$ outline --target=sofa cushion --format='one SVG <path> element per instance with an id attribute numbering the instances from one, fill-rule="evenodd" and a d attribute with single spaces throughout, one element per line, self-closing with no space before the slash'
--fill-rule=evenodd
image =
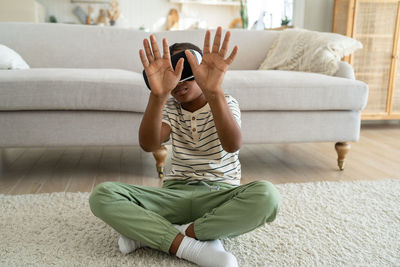
<path id="1" fill-rule="evenodd" d="M 0 70 L 0 110 L 98 110 L 144 112 L 148 101 L 149 92 L 140 73 L 116 69 L 74 69 L 39 68 L 27 70 Z M 287 71 L 263 71 L 227 71 L 223 85 L 224 90 L 238 100 L 242 111 L 287 110 L 361 110 L 366 104 L 368 92 L 367 84 L 355 80 L 310 73 Z"/>
<path id="2" fill-rule="evenodd" d="M 340 34 L 333 33 L 312 31 L 304 29 L 297 29 L 287 29 L 281 32 L 281 33 L 269 51 L 267 57 L 261 65 L 259 69 L 270 70 L 286 70 L 319 73 L 329 75 L 333 75 L 337 72 L 340 59 L 363 47 L 360 41 L 351 38 Z"/>
<path id="3" fill-rule="evenodd" d="M 9 69 L 29 69 L 29 65 L 25 62 L 19 54 L 10 48 L 4 45 L 0 44 L 0 69 L 6 70 Z"/>
<path id="4" fill-rule="evenodd" d="M 28 70 L 0 70 L 0 110 L 108 110 L 142 112 L 144 111 L 147 103 L 149 92 L 143 80 L 142 74 L 125 70 L 115 69 L 87 69 L 36 68 Z"/>
<path id="5" fill-rule="evenodd" d="M 242 71 L 236 70 L 227 72 L 222 86 L 226 92 L 230 94 L 238 100 L 240 107 L 242 111 L 285 110 L 285 111 L 294 110 L 360 110 L 364 108 L 367 102 L 368 92 L 368 87 L 365 83 L 355 80 L 312 73 L 289 71 L 272 70 Z"/>

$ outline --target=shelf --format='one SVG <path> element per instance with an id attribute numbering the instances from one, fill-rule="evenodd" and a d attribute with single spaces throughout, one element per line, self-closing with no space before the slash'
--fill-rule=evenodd
<path id="1" fill-rule="evenodd" d="M 208 5 L 227 6 L 240 6 L 240 1 L 224 1 L 218 0 L 220 1 L 206 0 L 170 0 L 170 3 L 181 4 L 195 4 Z"/>
<path id="2" fill-rule="evenodd" d="M 108 0 L 71 0 L 71 3 L 81 3 L 96 4 L 109 4 L 110 1 Z"/>

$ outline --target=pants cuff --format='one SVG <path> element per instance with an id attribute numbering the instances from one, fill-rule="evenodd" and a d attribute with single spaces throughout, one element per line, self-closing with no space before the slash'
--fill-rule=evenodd
<path id="1" fill-rule="evenodd" d="M 199 226 L 197 219 L 194 223 L 193 221 L 194 227 L 194 231 L 196 238 L 197 239 L 203 241 L 205 240 L 203 236 L 202 237 L 202 233 L 204 233 L 204 232 L 201 228 L 201 223 Z"/>
<path id="2" fill-rule="evenodd" d="M 165 233 L 163 240 L 162 239 L 160 250 L 164 252 L 169 253 L 169 250 L 173 241 L 178 234 L 180 233 L 178 229 L 177 229 L 171 225 L 170 229 L 168 229 L 167 233 Z"/>

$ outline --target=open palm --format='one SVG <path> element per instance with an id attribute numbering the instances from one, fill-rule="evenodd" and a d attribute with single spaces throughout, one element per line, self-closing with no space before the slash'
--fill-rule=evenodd
<path id="1" fill-rule="evenodd" d="M 225 35 L 222 46 L 220 47 L 222 32 L 222 28 L 218 26 L 214 39 L 212 49 L 210 52 L 210 31 L 207 31 L 205 36 L 202 61 L 200 65 L 197 65 L 193 55 L 188 51 L 186 51 L 186 55 L 190 64 L 196 81 L 204 93 L 214 93 L 218 91 L 222 84 L 225 73 L 236 56 L 238 50 L 238 46 L 235 46 L 229 57 L 225 59 L 225 57 L 228 51 L 228 47 L 230 36 L 229 30 Z"/>
<path id="2" fill-rule="evenodd" d="M 139 54 L 147 76 L 152 93 L 157 96 L 164 97 L 168 96 L 171 91 L 175 88 L 179 81 L 182 73 L 183 67 L 183 59 L 180 59 L 177 64 L 175 70 L 173 68 L 171 62 L 168 44 L 165 38 L 163 40 L 163 54 L 162 58 L 154 35 L 151 35 L 150 38 L 152 50 L 150 47 L 148 40 L 146 39 L 143 41 L 145 52 L 140 48 Z"/>

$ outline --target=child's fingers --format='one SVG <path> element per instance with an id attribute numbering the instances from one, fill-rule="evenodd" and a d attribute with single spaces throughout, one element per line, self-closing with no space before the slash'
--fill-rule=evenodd
<path id="1" fill-rule="evenodd" d="M 166 59 L 170 60 L 170 55 L 168 43 L 166 38 L 163 38 L 163 58 Z"/>
<path id="2" fill-rule="evenodd" d="M 154 60 L 154 58 L 150 48 L 149 41 L 146 39 L 144 39 L 143 43 L 145 50 L 146 55 L 149 62 L 150 63 L 152 63 Z"/>
<path id="3" fill-rule="evenodd" d="M 161 57 L 161 56 L 157 43 L 156 39 L 154 35 L 152 35 L 150 36 L 151 44 L 155 60 L 156 59 L 160 59 Z"/>
<path id="4" fill-rule="evenodd" d="M 219 54 L 223 57 L 225 57 L 227 52 L 229 42 L 230 38 L 230 34 L 231 35 L 229 31 L 225 34 L 225 36 L 220 52 L 219 50 Z"/>
<path id="5" fill-rule="evenodd" d="M 188 61 L 193 72 L 194 73 L 197 69 L 198 66 L 193 54 L 190 51 L 186 50 L 185 51 L 186 57 Z"/>
<path id="6" fill-rule="evenodd" d="M 219 51 L 221 38 L 222 32 L 222 27 L 218 27 L 215 35 L 212 49 L 212 53 L 218 53 Z"/>
<path id="7" fill-rule="evenodd" d="M 184 58 L 183 58 L 179 59 L 179 60 L 176 65 L 174 72 L 176 76 L 181 77 L 183 69 L 184 63 Z"/>
<path id="8" fill-rule="evenodd" d="M 224 61 L 229 65 L 233 62 L 236 56 L 238 51 L 238 47 L 236 46 L 235 46 L 229 57 Z"/>
<path id="9" fill-rule="evenodd" d="M 146 58 L 144 51 L 141 48 L 139 51 L 140 58 L 143 65 L 145 69 L 149 66 L 149 63 L 147 59 Z"/>
<path id="10" fill-rule="evenodd" d="M 203 49 L 203 53 L 204 55 L 208 53 L 210 53 L 210 36 L 211 34 L 209 30 L 207 30 L 205 36 Z"/>

